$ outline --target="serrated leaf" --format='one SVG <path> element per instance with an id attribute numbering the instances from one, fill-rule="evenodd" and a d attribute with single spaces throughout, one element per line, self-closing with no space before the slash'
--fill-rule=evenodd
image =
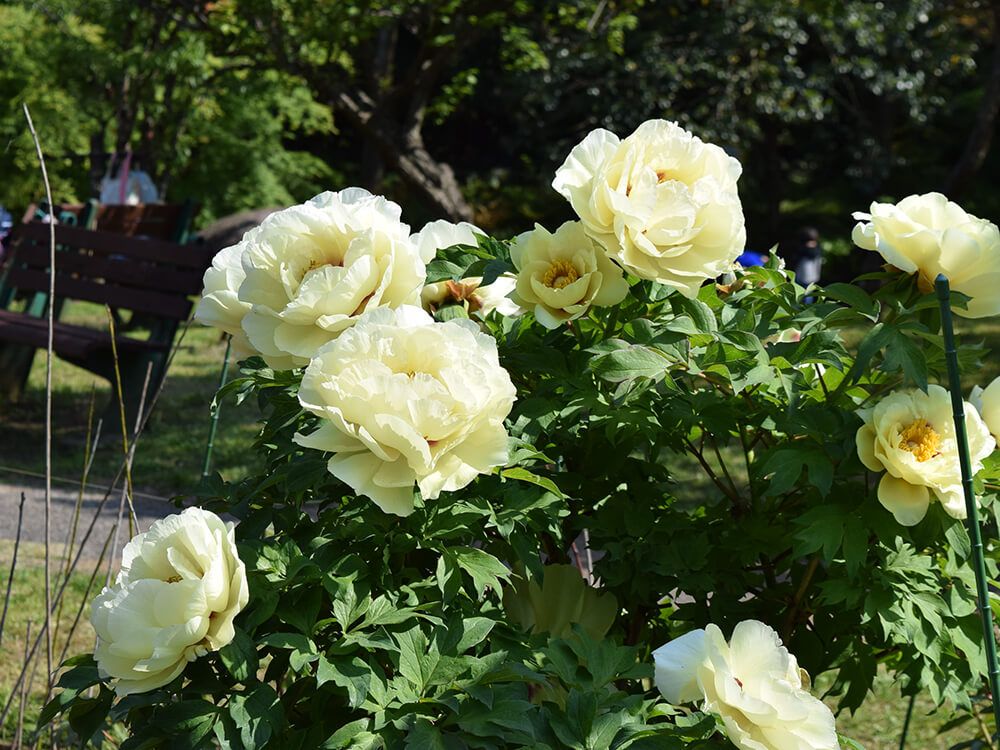
<path id="1" fill-rule="evenodd" d="M 253 642 L 241 628 L 235 627 L 233 640 L 219 651 L 219 657 L 225 667 L 237 682 L 245 682 L 256 674 L 259 667 L 259 661 L 256 649 Z"/>
<path id="2" fill-rule="evenodd" d="M 331 681 L 348 692 L 348 704 L 353 708 L 360 707 L 367 697 L 372 675 L 371 667 L 365 662 L 357 657 L 347 660 L 330 661 L 325 655 L 321 654 L 317 665 L 316 676 L 318 686 Z"/>
<path id="3" fill-rule="evenodd" d="M 235 693 L 230 696 L 229 715 L 240 732 L 240 739 L 244 747 L 263 747 L 272 736 L 278 736 L 284 728 L 284 714 L 279 696 L 272 686 L 261 682 L 250 693 Z"/>
<path id="4" fill-rule="evenodd" d="M 842 302 L 859 312 L 870 320 L 876 320 L 878 315 L 878 308 L 876 304 L 868 294 L 856 284 L 834 283 L 828 285 L 822 289 L 823 296 Z"/>
<path id="5" fill-rule="evenodd" d="M 528 482 L 543 488 L 547 490 L 561 499 L 564 496 L 555 483 L 550 479 L 545 477 L 541 477 L 521 467 L 512 467 L 501 471 L 501 476 L 507 479 L 511 479 Z"/>
<path id="6" fill-rule="evenodd" d="M 481 595 L 487 587 L 491 588 L 495 591 L 500 592 L 500 579 L 508 580 L 510 576 L 510 570 L 496 558 L 482 550 L 470 547 L 455 547 L 449 549 L 444 553 L 453 555 L 460 568 L 472 577 L 477 594 Z"/>

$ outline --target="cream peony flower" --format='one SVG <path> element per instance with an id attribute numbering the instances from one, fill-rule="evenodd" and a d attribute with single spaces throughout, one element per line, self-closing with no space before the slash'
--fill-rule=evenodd
<path id="1" fill-rule="evenodd" d="M 409 235 L 409 228 L 400 222 L 400 206 L 359 188 L 348 188 L 337 193 L 325 192 L 302 204 L 269 215 L 257 228 L 248 231 L 240 243 L 219 253 L 231 253 L 218 261 L 220 270 L 233 266 L 232 255 L 239 254 L 243 277 L 232 271 L 205 292 L 215 301 L 206 304 L 200 320 L 216 326 L 218 320 L 231 328 L 238 312 L 245 311 L 239 322 L 251 345 L 274 368 L 304 367 L 319 348 L 351 326 L 360 314 L 375 307 L 417 304 L 425 276 L 425 265 Z M 236 302 L 230 297 L 235 288 Z"/>
<path id="2" fill-rule="evenodd" d="M 245 277 L 242 265 L 242 254 L 245 246 L 243 241 L 237 244 L 223 249 L 213 257 L 212 265 L 205 273 L 203 279 L 204 290 L 195 310 L 194 318 L 203 324 L 218 328 L 232 337 L 231 351 L 239 360 L 258 353 L 251 344 L 241 325 L 242 319 L 251 310 L 251 305 L 239 300 L 237 292 Z"/>
<path id="3" fill-rule="evenodd" d="M 710 624 L 703 630 L 695 630 L 654 650 L 656 685 L 669 703 L 691 702 L 703 698 L 703 710 L 720 717 L 733 744 L 744 750 L 831 750 L 839 747 L 833 714 L 824 703 L 809 693 L 809 677 L 783 645 L 775 631 L 761 622 L 749 620 L 738 623 L 728 644 L 717 626 Z"/>
<path id="4" fill-rule="evenodd" d="M 622 140 L 607 130 L 596 129 L 573 149 L 553 180 L 553 188 L 568 200 L 591 236 L 631 274 L 671 285 L 691 299 L 705 280 L 729 271 L 745 246 L 746 237 L 743 214 L 736 183 L 741 173 L 740 163 L 716 145 L 705 143 L 672 121 L 650 120 L 642 124 L 633 134 Z"/>
<path id="5" fill-rule="evenodd" d="M 515 316 L 524 313 L 523 309 L 507 297 L 514 287 L 515 277 L 511 274 L 503 274 L 488 286 L 481 286 L 482 277 L 467 277 L 458 282 L 448 281 L 434 282 L 423 287 L 420 297 L 420 305 L 431 313 L 441 304 L 456 303 L 465 303 L 470 314 L 477 314 L 481 319 L 494 309 L 504 316 Z M 478 246 L 477 235 L 487 234 L 469 222 L 454 224 L 441 219 L 428 224 L 411 237 L 425 263 L 432 261 L 438 250 L 460 244 L 474 247 Z"/>
<path id="6" fill-rule="evenodd" d="M 566 322 L 581 317 L 593 306 L 607 306 L 617 304 L 625 298 L 629 287 L 620 270 L 588 236 L 582 223 L 573 221 L 562 224 L 553 235 L 537 223 L 534 230 L 523 233 L 515 238 L 511 247 L 511 258 L 518 272 L 516 285 L 512 294 L 512 301 L 534 312 L 537 320 L 545 327 L 553 329 Z"/>
<path id="7" fill-rule="evenodd" d="M 938 273 L 949 278 L 950 288 L 971 297 L 967 310 L 954 310 L 957 315 L 972 318 L 988 317 L 1000 313 L 1000 231 L 994 223 L 970 215 L 939 192 L 921 195 L 912 195 L 895 204 L 872 202 L 869 213 L 855 212 L 852 217 L 860 221 L 851 233 L 854 243 L 865 250 L 876 251 L 890 264 L 907 273 L 917 273 L 919 285 L 924 292 L 931 292 Z"/>
<path id="8" fill-rule="evenodd" d="M 514 402 L 515 390 L 507 373 L 499 364 L 495 340 L 479 331 L 478 324 L 463 318 L 439 324 L 418 307 L 404 306 L 397 309 L 379 308 L 364 314 L 353 327 L 318 352 L 305 371 L 298 396 L 302 406 L 325 420 L 320 428 L 311 434 L 296 433 L 294 440 L 302 446 L 335 453 L 328 463 L 329 471 L 362 495 L 368 496 L 386 512 L 406 517 L 413 511 L 413 486 L 416 481 L 425 500 L 437 498 L 441 491 L 458 490 L 507 460 L 507 434 L 503 423 Z"/>
<path id="9" fill-rule="evenodd" d="M 124 548 L 122 566 L 114 585 L 104 589 L 92 604 L 91 621 L 98 635 L 95 657 L 101 676 L 115 678 L 118 696 L 147 691 L 166 684 L 182 672 L 187 663 L 230 642 L 234 636 L 233 618 L 248 603 L 249 595 L 245 567 L 236 550 L 233 524 L 226 524 L 213 513 L 194 507 L 155 522 L 148 531 L 133 538 Z"/>
<path id="10" fill-rule="evenodd" d="M 969 401 L 977 410 L 995 440 L 1000 440 L 1000 377 L 996 378 L 984 389 L 977 385 L 973 387 Z"/>
<path id="11" fill-rule="evenodd" d="M 484 319 L 493 309 L 505 316 L 517 316 L 526 311 L 509 297 L 516 284 L 516 276 L 508 272 L 499 276 L 491 285 L 481 286 L 482 277 L 468 277 L 456 282 L 449 280 L 426 285 L 421 292 L 421 307 L 432 314 L 439 307 L 446 304 L 461 303 L 465 304 L 470 314 Z"/>
<path id="12" fill-rule="evenodd" d="M 874 407 L 858 411 L 864 423 L 855 436 L 859 459 L 871 471 L 886 471 L 878 485 L 878 499 L 901 525 L 912 526 L 923 520 L 931 500 L 938 499 L 953 518 L 965 519 L 966 513 L 950 395 L 942 386 L 930 385 L 927 393 L 917 390 L 892 393 Z M 983 459 L 992 453 L 996 443 L 977 411 L 967 402 L 965 408 L 965 425 L 973 471 L 981 469 Z"/>
<path id="13" fill-rule="evenodd" d="M 425 264 L 430 262 L 435 258 L 437 251 L 456 245 L 466 245 L 474 248 L 478 246 L 477 235 L 487 234 L 478 227 L 468 222 L 451 223 L 445 220 L 437 220 L 427 224 L 418 232 L 413 234 L 410 239 L 417 248 L 419 255 Z"/>

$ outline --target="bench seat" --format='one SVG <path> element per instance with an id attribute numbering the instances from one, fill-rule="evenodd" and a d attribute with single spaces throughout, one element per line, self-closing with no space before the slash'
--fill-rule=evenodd
<path id="1" fill-rule="evenodd" d="M 109 306 L 117 322 L 114 342 L 127 417 L 134 420 L 148 376 L 148 393 L 153 393 L 165 374 L 166 361 L 180 323 L 187 320 L 193 308 L 193 296 L 201 292 L 203 274 L 213 260 L 209 248 L 56 224 L 54 228 L 56 248 L 54 285 L 56 309 L 66 300 L 80 300 Z M 15 399 L 26 378 L 33 351 L 48 348 L 47 302 L 50 285 L 50 224 L 31 222 L 18 226 L 11 235 L 0 270 L 0 294 L 6 301 L 0 312 L 0 393 Z M 110 332 L 102 326 L 91 327 L 56 320 L 53 324 L 53 353 L 114 383 L 116 375 Z M 131 322 L 141 321 L 143 332 L 122 324 L 121 313 L 131 311 Z M 15 309 L 14 300 L 23 300 L 22 309 Z M 117 398 L 108 408 L 117 411 Z"/>

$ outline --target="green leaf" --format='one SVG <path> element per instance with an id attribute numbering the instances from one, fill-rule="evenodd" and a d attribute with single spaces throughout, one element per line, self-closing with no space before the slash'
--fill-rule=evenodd
<path id="1" fill-rule="evenodd" d="M 593 357 L 590 361 L 590 368 L 599 377 L 610 382 L 621 382 L 643 377 L 655 380 L 666 377 L 670 361 L 658 350 L 639 345 L 628 345 L 630 346 Z"/>
<path id="2" fill-rule="evenodd" d="M 500 592 L 500 579 L 509 580 L 510 572 L 506 566 L 496 558 L 480 549 L 468 547 L 455 547 L 446 550 L 445 554 L 453 555 L 459 567 L 472 577 L 477 594 L 481 596 L 487 586 L 495 591 Z"/>
<path id="3" fill-rule="evenodd" d="M 429 646 L 426 638 L 418 625 L 409 630 L 398 633 L 394 636 L 399 648 L 399 671 L 416 689 L 421 695 L 427 686 L 431 675 L 440 659 L 440 655 L 433 643 Z"/>
<path id="4" fill-rule="evenodd" d="M 356 737 L 367 735 L 374 738 L 368 731 L 371 722 L 371 718 L 362 718 L 344 725 L 325 740 L 323 744 L 320 746 L 321 750 L 342 750 L 350 746 Z"/>
<path id="5" fill-rule="evenodd" d="M 348 692 L 348 704 L 353 708 L 359 707 L 366 700 L 371 682 L 372 669 L 368 664 L 357 657 L 348 660 L 344 659 L 331 661 L 321 653 L 317 667 L 316 676 L 318 686 L 331 681 Z"/>
<path id="6" fill-rule="evenodd" d="M 366 612 L 364 617 L 357 629 L 364 629 L 382 625 L 389 625 L 404 622 L 414 617 L 417 610 L 410 607 L 401 606 L 383 595 L 372 601 Z"/>
<path id="7" fill-rule="evenodd" d="M 801 542 L 796 548 L 796 553 L 806 555 L 821 549 L 825 560 L 831 560 L 839 548 L 843 539 L 845 523 L 848 516 L 843 508 L 837 505 L 830 504 L 814 507 L 795 519 L 795 524 L 801 528 L 795 533 L 795 538 Z"/>
<path id="8" fill-rule="evenodd" d="M 114 697 L 114 692 L 103 688 L 96 697 L 83 699 L 78 696 L 69 709 L 68 720 L 71 727 L 81 737 L 88 738 L 95 734 L 101 727 L 108 725 L 108 716 Z"/>
<path id="9" fill-rule="evenodd" d="M 176 703 L 169 703 L 156 709 L 152 723 L 156 726 L 162 728 L 170 735 L 186 734 L 185 743 L 189 746 L 193 746 L 211 732 L 220 708 L 203 699 L 186 699 Z"/>
<path id="10" fill-rule="evenodd" d="M 878 315 L 878 308 L 876 304 L 868 294 L 856 284 L 834 283 L 822 288 L 823 297 L 834 299 L 850 306 L 872 321 L 876 320 Z"/>
<path id="11" fill-rule="evenodd" d="M 501 476 L 506 479 L 511 479 L 528 482 L 543 488 L 547 490 L 561 499 L 564 496 L 555 483 L 550 479 L 545 477 L 541 477 L 521 467 L 512 467 L 501 471 Z"/>
<path id="12" fill-rule="evenodd" d="M 305 664 L 315 661 L 318 657 L 316 645 L 310 638 L 298 633 L 274 633 L 267 635 L 260 639 L 260 644 L 282 649 L 290 650 L 289 661 L 291 668 L 297 672 L 301 672 Z"/>
<path id="13" fill-rule="evenodd" d="M 846 521 L 843 540 L 843 553 L 849 578 L 853 579 L 867 558 L 868 548 L 868 537 L 869 531 L 861 519 L 855 515 L 849 515 Z"/>
<path id="14" fill-rule="evenodd" d="M 945 523 L 944 532 L 949 544 L 960 559 L 964 560 L 968 559 L 972 549 L 971 540 L 963 522 L 956 519 L 949 518 L 949 521 Z"/>
<path id="15" fill-rule="evenodd" d="M 249 693 L 232 693 L 229 705 L 229 715 L 240 732 L 240 740 L 245 748 L 263 747 L 272 736 L 280 736 L 285 724 L 283 709 L 278 694 L 269 684 L 260 683 Z"/>
<path id="16" fill-rule="evenodd" d="M 455 750 L 466 747 L 458 738 L 444 738 L 441 733 L 430 721 L 423 717 L 418 717 L 407 734 L 404 749 L 409 750 Z"/>
<path id="17" fill-rule="evenodd" d="M 256 674 L 259 667 L 259 661 L 256 649 L 253 642 L 241 628 L 236 627 L 233 640 L 219 651 L 219 657 L 223 664 L 236 681 L 245 683 Z"/>
<path id="18" fill-rule="evenodd" d="M 675 295 L 671 300 L 676 310 L 690 317 L 697 330 L 702 333 L 714 333 L 718 328 L 715 314 L 710 306 L 700 299 L 688 299 L 680 295 Z M 711 292 L 715 298 L 714 288 Z"/>
<path id="19" fill-rule="evenodd" d="M 928 371 L 926 359 L 924 353 L 914 340 L 898 329 L 892 328 L 887 328 L 888 338 L 882 369 L 888 371 L 896 369 L 901 369 L 905 377 L 923 391 L 927 391 L 928 379 Z"/>

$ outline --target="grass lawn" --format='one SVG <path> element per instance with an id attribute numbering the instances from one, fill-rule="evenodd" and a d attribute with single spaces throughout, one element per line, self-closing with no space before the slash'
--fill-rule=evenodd
<path id="1" fill-rule="evenodd" d="M 10 598 L 0 644 L 0 710 L 6 705 L 24 663 L 26 640 L 30 630 L 30 644 L 34 642 L 44 622 L 45 603 L 44 544 L 23 543 L 19 546 L 17 565 L 10 588 Z M 92 650 L 95 636 L 88 619 L 89 607 L 85 607 L 78 623 L 74 626 L 82 604 L 95 596 L 104 585 L 106 565 L 98 574 L 89 593 L 88 586 L 97 561 L 81 561 L 82 567 L 70 576 L 54 628 L 53 663 L 57 666 L 62 659 Z M 26 732 L 32 731 L 45 698 L 45 643 L 44 639 L 38 649 L 24 707 L 24 727 Z M 13 738 L 19 715 L 20 701 L 16 699 L 0 731 L 0 741 Z M 14 544 L 8 540 L 0 540 L 0 566 L 6 583 L 10 571 Z M 56 596 L 59 561 L 52 560 L 53 574 L 52 596 Z"/>
<path id="2" fill-rule="evenodd" d="M 200 480 L 210 424 L 210 403 L 218 383 L 226 347 L 216 330 L 193 323 L 186 333 L 168 373 L 162 394 L 136 449 L 132 475 L 135 489 L 167 497 L 190 490 Z M 110 385 L 105 381 L 58 358 L 53 358 L 53 476 L 78 481 L 83 470 L 92 392 L 96 422 L 109 400 Z M 26 392 L 18 402 L 2 404 L 0 411 L 0 481 L 14 481 L 17 476 L 12 469 L 44 474 L 45 353 L 36 353 Z M 255 433 L 256 410 L 249 404 L 239 409 L 231 399 L 222 405 L 213 451 L 213 467 L 231 480 L 247 473 L 248 446 Z M 120 423 L 104 425 L 88 483 L 97 487 L 113 478 L 123 458 Z M 104 308 L 80 302 L 68 305 L 62 320 L 106 327 Z M 230 375 L 236 375 L 238 368 L 231 362 Z"/>

